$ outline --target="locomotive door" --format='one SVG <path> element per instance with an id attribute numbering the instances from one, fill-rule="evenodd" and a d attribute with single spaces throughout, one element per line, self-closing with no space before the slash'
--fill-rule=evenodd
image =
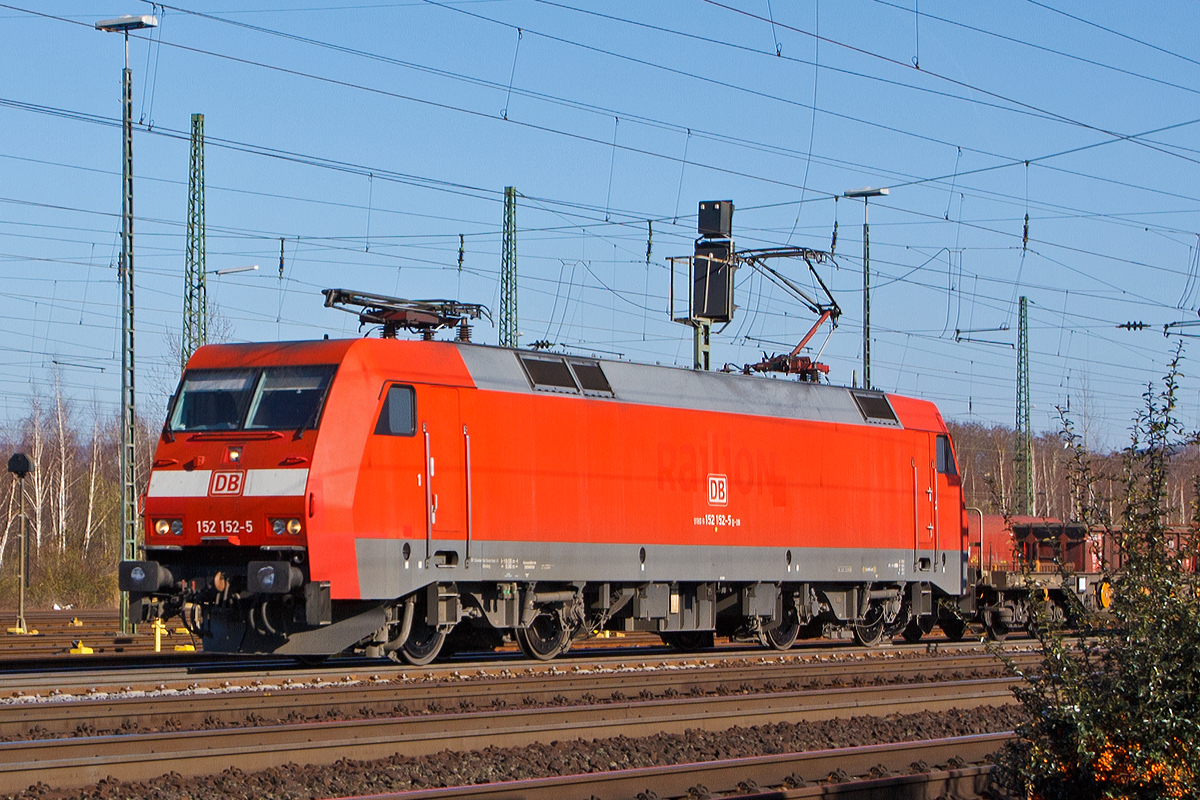
<path id="1" fill-rule="evenodd" d="M 411 385 L 388 381 L 382 386 L 378 402 L 378 411 L 365 446 L 354 505 L 357 530 L 376 532 L 393 539 L 418 539 L 424 536 L 423 490 L 419 483 L 423 470 L 422 448 L 415 419 L 415 392 Z"/>
<path id="2" fill-rule="evenodd" d="M 460 423 L 458 389 L 440 386 L 417 385 L 416 389 L 417 399 L 417 435 L 424 452 L 422 488 L 424 493 L 426 554 L 426 566 L 455 567 L 463 555 L 457 543 L 465 538 L 465 514 L 464 433 Z"/>
<path id="3" fill-rule="evenodd" d="M 966 550 L 962 518 L 961 479 L 958 473 L 949 437 L 943 434 L 935 436 L 935 482 L 934 487 L 937 500 L 936 519 L 939 553 L 939 571 L 961 572 L 962 551 Z"/>
<path id="4" fill-rule="evenodd" d="M 936 510 L 938 498 L 936 491 L 935 466 L 930 446 L 932 437 L 920 435 L 915 444 L 915 453 L 912 460 L 913 482 L 913 527 L 914 569 L 918 574 L 934 572 L 938 559 L 937 514 Z"/>

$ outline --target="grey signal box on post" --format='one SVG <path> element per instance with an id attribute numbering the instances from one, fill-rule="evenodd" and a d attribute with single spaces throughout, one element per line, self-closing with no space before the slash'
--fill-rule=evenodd
<path id="1" fill-rule="evenodd" d="M 729 322 L 733 317 L 733 275 L 736 268 L 731 261 L 732 245 L 731 241 L 700 241 L 696 245 L 693 261 L 693 283 L 692 316 L 713 322 Z"/>
<path id="2" fill-rule="evenodd" d="M 693 290 L 693 316 L 699 319 L 722 323 L 731 321 L 733 313 L 733 265 L 706 257 L 696 257 Z"/>
<path id="3" fill-rule="evenodd" d="M 733 202 L 728 200 L 720 201 L 700 201 L 698 211 L 698 233 L 703 238 L 730 238 L 732 227 Z"/>

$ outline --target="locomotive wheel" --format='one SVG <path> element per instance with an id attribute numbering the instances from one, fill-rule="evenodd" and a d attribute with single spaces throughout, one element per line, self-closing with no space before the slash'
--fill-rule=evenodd
<path id="1" fill-rule="evenodd" d="M 714 635 L 712 631 L 684 631 L 659 634 L 664 643 L 673 648 L 682 652 L 694 652 L 714 646 Z"/>
<path id="2" fill-rule="evenodd" d="M 878 644 L 882 639 L 884 627 L 884 610 L 882 604 L 872 603 L 863 621 L 854 623 L 853 630 L 855 642 L 861 646 L 872 647 Z"/>
<path id="3" fill-rule="evenodd" d="M 567 650 L 571 642 L 570 632 L 562 627 L 557 614 L 542 614 L 535 618 L 528 628 L 516 629 L 515 633 L 517 641 L 522 651 L 527 657 L 544 661 L 550 660 Z"/>
<path id="4" fill-rule="evenodd" d="M 446 638 L 446 634 L 437 630 L 435 626 L 430 626 L 423 621 L 419 622 L 414 621 L 408 638 L 396 653 L 389 654 L 394 658 L 397 653 L 404 662 L 416 666 L 423 666 L 432 662 L 440 653 Z"/>
<path id="5" fill-rule="evenodd" d="M 986 614 L 985 619 L 985 627 L 988 639 L 992 641 L 1001 642 L 1005 640 L 1010 632 L 1010 628 L 1004 623 L 1000 615 L 999 611 L 991 611 Z"/>
<path id="6" fill-rule="evenodd" d="M 795 614 L 789 614 L 777 627 L 765 631 L 763 638 L 765 645 L 773 649 L 781 651 L 790 649 L 797 639 L 801 626 Z"/>
<path id="7" fill-rule="evenodd" d="M 947 614 L 943 614 L 939 619 L 939 625 L 949 641 L 956 642 L 962 640 L 967 630 L 967 622 L 963 619 L 955 615 Z"/>

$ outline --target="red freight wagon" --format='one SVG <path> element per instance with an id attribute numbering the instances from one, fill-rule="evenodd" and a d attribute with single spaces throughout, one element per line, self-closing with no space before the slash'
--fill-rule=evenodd
<path id="1" fill-rule="evenodd" d="M 532 657 L 551 658 L 577 639 L 605 629 L 653 631 L 682 649 L 706 645 L 715 632 L 785 649 L 799 636 L 852 636 L 867 644 L 899 631 L 914 639 L 938 622 L 953 637 L 962 636 L 973 600 L 968 586 L 967 527 L 952 445 L 933 404 L 874 391 L 447 342 L 359 339 L 202 347 L 190 360 L 163 427 L 145 499 L 145 560 L 121 564 L 121 585 L 140 606 L 142 619 L 180 615 L 211 650 L 319 656 L 351 649 L 423 663 L 435 657 L 446 639 L 493 645 L 512 634 Z"/>
<path id="2" fill-rule="evenodd" d="M 1050 517 L 985 515 L 973 509 L 969 515 L 970 554 L 969 563 L 977 577 L 975 588 L 977 617 L 992 639 L 1003 639 L 1013 630 L 1026 627 L 1031 620 L 1030 589 L 1041 593 L 1050 603 L 1047 611 L 1061 619 L 1071 610 L 1066 596 L 1073 593 L 1087 609 L 1107 609 L 1111 601 L 1111 587 L 1104 579 L 1101 559 L 1109 542 L 1104 531 Z"/>

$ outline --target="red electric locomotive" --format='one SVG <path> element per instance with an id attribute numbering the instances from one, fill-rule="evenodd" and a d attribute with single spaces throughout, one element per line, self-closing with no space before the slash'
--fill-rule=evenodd
<path id="1" fill-rule="evenodd" d="M 530 657 L 552 658 L 578 639 L 603 630 L 652 631 L 680 649 L 706 646 L 716 632 L 784 650 L 800 636 L 852 637 L 867 645 L 898 632 L 913 640 L 938 623 L 951 638 L 961 638 L 974 609 L 963 498 L 950 437 L 934 404 L 883 392 L 451 342 L 367 339 L 205 346 L 191 358 L 174 397 L 156 451 L 145 500 L 145 560 L 121 563 L 120 582 L 146 619 L 179 615 L 211 651 L 321 656 L 351 650 L 427 664 L 448 639 L 489 645 L 512 635 Z"/>

